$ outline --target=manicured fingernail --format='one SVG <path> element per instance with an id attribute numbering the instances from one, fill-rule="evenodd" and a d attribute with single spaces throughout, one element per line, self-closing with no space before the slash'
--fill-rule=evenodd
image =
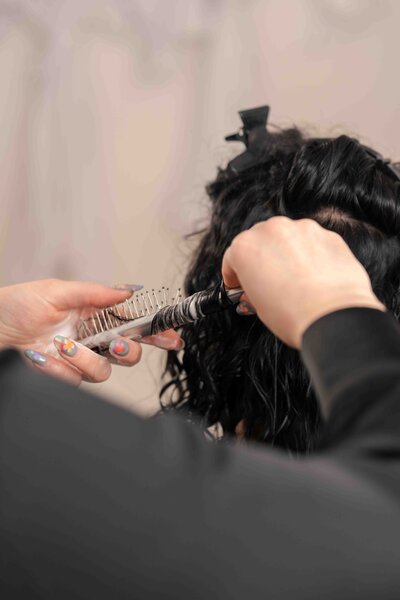
<path id="1" fill-rule="evenodd" d="M 253 306 L 247 302 L 246 301 L 242 301 L 237 305 L 236 310 L 237 313 L 242 316 L 248 316 L 255 315 L 256 313 Z"/>
<path id="2" fill-rule="evenodd" d="M 59 351 L 67 356 L 71 357 L 75 356 L 78 350 L 77 345 L 70 339 L 60 335 L 56 335 L 53 341 L 55 345 Z"/>
<path id="3" fill-rule="evenodd" d="M 120 356 L 126 356 L 129 352 L 129 347 L 128 343 L 123 340 L 119 339 L 115 339 L 110 343 L 109 348 L 110 352 L 115 355 Z"/>
<path id="4" fill-rule="evenodd" d="M 184 347 L 184 343 L 182 339 L 177 339 L 179 340 L 169 338 L 164 336 L 160 334 L 155 334 L 157 335 L 152 336 L 150 342 L 142 342 L 144 343 L 148 343 L 156 346 L 162 349 L 169 350 L 179 350 Z"/>
<path id="5" fill-rule="evenodd" d="M 47 363 L 47 357 L 43 354 L 34 350 L 26 349 L 24 352 L 25 356 L 31 360 L 34 363 L 38 365 L 44 367 Z"/>
<path id="6" fill-rule="evenodd" d="M 143 289 L 143 285 L 119 283 L 121 284 L 118 284 L 112 285 L 113 289 L 124 291 L 130 291 L 135 292 L 140 290 Z"/>

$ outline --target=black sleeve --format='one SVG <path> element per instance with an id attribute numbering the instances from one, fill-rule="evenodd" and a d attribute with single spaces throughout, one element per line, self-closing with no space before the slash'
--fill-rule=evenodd
<path id="1" fill-rule="evenodd" d="M 9 600 L 16 598 L 69 600 L 76 599 L 228 599 L 263 598 L 274 600 L 391 600 L 400 596 L 400 331 L 390 315 L 369 309 L 350 309 L 331 314 L 314 323 L 304 335 L 302 354 L 328 419 L 320 450 L 311 458 L 293 461 L 278 451 L 269 451 L 257 446 L 247 448 L 210 444 L 196 428 L 171 417 L 144 421 L 95 397 L 28 370 L 12 350 L 0 354 L 0 597 Z"/>

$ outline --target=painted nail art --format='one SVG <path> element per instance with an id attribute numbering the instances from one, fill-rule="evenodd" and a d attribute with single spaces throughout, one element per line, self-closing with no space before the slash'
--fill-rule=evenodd
<path id="1" fill-rule="evenodd" d="M 236 311 L 239 315 L 244 316 L 248 316 L 255 315 L 256 313 L 253 306 L 247 302 L 245 301 L 241 301 L 237 306 Z"/>
<path id="2" fill-rule="evenodd" d="M 130 291 L 135 292 L 140 290 L 143 289 L 143 285 L 137 284 L 129 284 L 122 283 L 118 284 L 112 285 L 113 289 L 125 291 Z"/>
<path id="3" fill-rule="evenodd" d="M 76 344 L 70 339 L 60 335 L 56 335 L 54 339 L 54 343 L 59 351 L 67 356 L 72 357 L 76 355 L 78 348 Z"/>
<path id="4" fill-rule="evenodd" d="M 47 357 L 43 354 L 39 352 L 29 349 L 25 349 L 24 352 L 25 356 L 28 358 L 34 363 L 38 365 L 44 367 L 47 363 Z"/>
<path id="5" fill-rule="evenodd" d="M 118 356 L 126 356 L 129 352 L 129 347 L 128 343 L 123 340 L 119 339 L 115 339 L 117 340 L 112 340 L 112 341 L 109 346 L 109 348 L 110 352 Z"/>

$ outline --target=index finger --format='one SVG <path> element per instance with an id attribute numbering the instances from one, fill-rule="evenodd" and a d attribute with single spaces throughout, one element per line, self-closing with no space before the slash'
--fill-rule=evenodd
<path id="1" fill-rule="evenodd" d="M 226 251 L 223 257 L 222 266 L 221 270 L 224 284 L 227 289 L 231 288 L 242 287 L 239 279 L 233 266 L 232 261 L 232 247 L 230 246 Z"/>

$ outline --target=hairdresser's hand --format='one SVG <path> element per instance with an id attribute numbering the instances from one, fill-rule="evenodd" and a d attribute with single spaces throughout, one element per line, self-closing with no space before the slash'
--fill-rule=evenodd
<path id="1" fill-rule="evenodd" d="M 368 274 L 339 235 L 323 228 L 311 219 L 292 220 L 280 215 L 258 224 L 237 236 L 224 255 L 222 271 L 226 287 L 241 286 L 245 291 L 247 298 L 265 325 L 287 345 L 300 349 L 303 334 L 308 327 L 320 317 L 340 309 L 354 307 L 369 307 L 384 311 L 385 307 L 374 294 Z"/>
<path id="2" fill-rule="evenodd" d="M 82 379 L 86 381 L 99 382 L 106 380 L 111 374 L 111 361 L 128 366 L 136 364 L 141 358 L 141 347 L 139 343 L 121 337 L 114 344 L 110 344 L 110 359 L 98 355 L 75 341 L 79 319 L 88 317 L 94 308 L 101 308 L 122 302 L 131 296 L 135 286 L 129 286 L 122 289 L 115 289 L 95 283 L 83 282 L 71 282 L 52 279 L 21 284 L 0 289 L 0 347 L 11 346 L 23 351 L 30 363 L 46 373 L 63 378 L 73 385 L 79 385 Z M 182 343 L 178 334 L 174 330 L 144 339 L 144 341 L 166 349 L 178 349 Z"/>

